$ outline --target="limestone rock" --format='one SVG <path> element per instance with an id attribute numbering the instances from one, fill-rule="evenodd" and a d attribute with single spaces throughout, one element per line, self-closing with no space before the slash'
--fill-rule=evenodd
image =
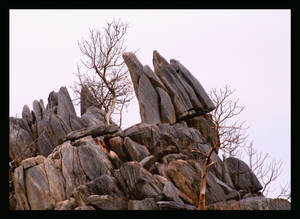
<path id="1" fill-rule="evenodd" d="M 143 72 L 147 78 L 151 81 L 152 86 L 157 90 L 157 88 L 162 88 L 160 89 L 166 90 L 165 86 L 164 85 L 157 75 L 154 73 L 148 65 L 145 65 L 143 68 Z"/>
<path id="2" fill-rule="evenodd" d="M 113 133 L 118 131 L 119 129 L 119 127 L 113 124 L 107 125 L 109 126 L 104 126 L 101 124 L 102 125 L 93 126 L 85 128 L 80 129 L 75 131 L 70 132 L 66 137 L 65 140 L 71 140 L 73 141 L 80 138 L 90 135 L 93 137 L 95 137 L 103 135 L 109 133 Z"/>
<path id="3" fill-rule="evenodd" d="M 187 204 L 177 202 L 173 201 L 160 201 L 156 203 L 158 204 L 156 205 L 158 205 L 160 210 L 197 210 L 197 208 L 195 206 Z"/>
<path id="4" fill-rule="evenodd" d="M 140 161 L 144 158 L 150 155 L 150 154 L 147 148 L 143 145 L 137 143 L 133 141 L 128 137 L 125 137 L 124 141 L 124 145 L 131 159 L 131 160 L 136 161 Z"/>
<path id="5" fill-rule="evenodd" d="M 81 116 L 85 113 L 90 106 L 93 106 L 93 103 L 96 103 L 96 100 L 95 99 L 86 86 L 82 86 L 80 96 L 80 102 Z"/>
<path id="6" fill-rule="evenodd" d="M 142 200 L 129 200 L 128 205 L 128 210 L 158 210 L 158 207 L 154 199 L 155 198 L 146 198 Z"/>
<path id="7" fill-rule="evenodd" d="M 12 119 L 10 119 L 9 126 L 9 156 L 11 160 L 16 160 L 17 163 L 21 162 L 22 160 L 35 155 L 36 154 L 36 150 L 31 134 L 26 130 L 22 128 Z"/>
<path id="8" fill-rule="evenodd" d="M 256 192 L 262 189 L 262 187 L 260 183 L 255 175 L 251 170 L 246 163 L 238 159 L 233 157 L 230 157 L 225 160 L 225 162 L 228 168 L 229 174 L 234 185 L 237 190 L 241 189 L 253 192 Z"/>
<path id="9" fill-rule="evenodd" d="M 162 193 L 170 200 L 173 201 L 180 203 L 184 204 L 183 203 L 183 202 L 180 198 L 179 192 L 178 192 L 176 187 L 174 186 L 172 182 L 168 181 L 170 182 L 165 183 L 164 186 Z"/>
<path id="10" fill-rule="evenodd" d="M 126 194 L 129 199 L 135 199 L 154 198 L 160 194 L 162 189 L 160 182 L 149 172 L 141 166 L 138 162 L 134 161 L 124 163 L 119 170 L 115 171 L 114 175 L 120 183 L 122 189 Z"/>
<path id="11" fill-rule="evenodd" d="M 218 202 L 207 206 L 207 210 L 291 210 L 291 202 L 290 204 L 287 200 L 281 199 L 273 199 L 262 197 L 252 197 L 250 198 L 242 199 L 238 201 L 234 200 L 232 200 L 224 202 Z"/>
<path id="12" fill-rule="evenodd" d="M 42 100 L 39 101 L 35 100 L 34 99 L 33 106 L 33 110 L 35 114 L 35 117 L 37 121 L 42 120 L 43 120 L 45 108 Z"/>
<path id="13" fill-rule="evenodd" d="M 125 147 L 123 143 L 123 138 L 119 137 L 121 136 L 115 136 L 117 137 L 113 137 L 109 139 L 109 145 L 112 151 L 113 150 L 123 162 L 127 161 L 127 153 Z"/>
<path id="14" fill-rule="evenodd" d="M 22 118 L 26 120 L 29 125 L 33 124 L 34 121 L 33 116 L 30 110 L 28 105 L 25 104 L 22 111 Z"/>
<path id="15" fill-rule="evenodd" d="M 143 73 L 143 66 L 137 58 L 134 53 L 126 52 L 128 53 L 123 53 L 122 56 L 128 68 L 133 84 L 136 95 L 138 95 L 138 90 L 139 79 L 140 77 Z M 139 98 L 138 96 L 136 97 Z"/>
<path id="16" fill-rule="evenodd" d="M 124 130 L 124 136 L 128 137 L 132 140 L 138 143 L 146 146 L 150 152 L 151 154 L 153 149 L 154 151 L 155 146 L 159 140 L 159 130 L 157 126 L 153 124 L 141 123 L 132 126 Z"/>
<path id="17" fill-rule="evenodd" d="M 70 127 L 71 127 L 70 121 L 70 117 L 72 116 L 76 116 L 75 108 L 74 107 L 72 103 L 72 101 L 66 87 L 61 87 L 58 93 L 57 94 L 57 103 L 58 101 L 57 108 L 57 113 L 64 122 Z"/>
<path id="18" fill-rule="evenodd" d="M 85 205 L 83 206 L 79 206 L 74 209 L 75 210 L 96 210 L 93 206 Z"/>
<path id="19" fill-rule="evenodd" d="M 168 94 L 168 93 L 163 90 L 162 88 L 158 87 L 156 89 L 157 93 L 158 92 L 160 103 L 160 114 L 161 122 L 163 123 L 167 123 L 174 124 L 176 121 L 176 117 L 175 110 L 172 103 L 171 99 Z"/>
<path id="20" fill-rule="evenodd" d="M 122 191 L 118 187 L 116 179 L 113 176 L 105 174 L 85 184 L 81 185 L 80 185 L 73 190 L 72 195 L 75 198 L 77 205 L 85 205 L 89 203 L 88 198 L 89 196 L 94 195 L 109 195 L 113 197 L 124 197 L 124 195 Z"/>
<path id="21" fill-rule="evenodd" d="M 171 64 L 182 77 L 184 79 L 185 79 L 187 83 L 189 83 L 190 86 L 192 86 L 195 92 L 195 93 L 201 102 L 201 103 L 204 107 L 202 110 L 207 113 L 208 112 L 209 112 L 216 108 L 200 83 L 179 61 L 172 59 L 170 61 Z"/>
<path id="22" fill-rule="evenodd" d="M 128 209 L 128 205 L 126 201 L 121 198 L 113 197 L 106 195 L 92 195 L 87 198 L 89 205 L 91 205 L 99 209 L 104 210 L 126 210 Z"/>
<path id="23" fill-rule="evenodd" d="M 76 206 L 75 199 L 73 198 L 69 198 L 71 199 L 67 199 L 63 201 L 57 202 L 55 206 L 54 210 L 73 210 Z"/>
<path id="24" fill-rule="evenodd" d="M 150 155 L 144 158 L 139 162 L 141 165 L 142 166 L 146 169 L 149 170 L 153 164 L 154 164 L 157 159 L 154 155 Z"/>
<path id="25" fill-rule="evenodd" d="M 190 101 L 187 93 L 177 77 L 176 72 L 170 64 L 156 51 L 154 51 L 153 54 L 153 64 L 155 71 L 155 72 L 166 87 L 171 98 L 175 109 L 177 118 L 180 119 L 184 117 L 189 115 L 189 111 L 193 109 L 192 103 Z"/>
<path id="26" fill-rule="evenodd" d="M 85 113 L 81 116 L 81 120 L 85 125 L 87 127 L 105 125 L 105 112 L 99 109 L 94 106 L 89 106 L 91 107 L 87 108 Z"/>
<path id="27" fill-rule="evenodd" d="M 159 102 L 159 98 L 156 92 L 148 78 L 142 74 L 140 77 L 138 87 L 138 97 L 140 109 L 140 113 L 142 122 L 143 122 L 151 124 L 156 124 L 160 122 Z"/>

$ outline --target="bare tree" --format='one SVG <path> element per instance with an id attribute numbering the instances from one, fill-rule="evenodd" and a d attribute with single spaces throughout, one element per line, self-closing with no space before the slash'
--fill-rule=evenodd
<path id="1" fill-rule="evenodd" d="M 245 121 L 241 122 L 237 121 L 231 123 L 231 119 L 240 114 L 246 107 L 238 105 L 238 99 L 233 101 L 230 98 L 234 92 L 227 84 L 224 89 L 212 89 L 210 93 L 210 97 L 214 103 L 216 107 L 212 112 L 207 118 L 211 120 L 207 138 L 214 139 L 213 144 L 209 151 L 205 154 L 199 151 L 195 152 L 201 153 L 205 158 L 201 174 L 200 190 L 198 206 L 198 210 L 204 210 L 206 206 L 205 204 L 206 182 L 206 176 L 209 168 L 215 164 L 211 159 L 212 152 L 218 153 L 219 149 L 223 150 L 223 155 L 227 154 L 231 156 L 237 155 L 239 146 L 244 143 L 247 137 L 244 132 L 248 128 L 245 125 Z"/>
<path id="2" fill-rule="evenodd" d="M 270 184 L 276 180 L 279 176 L 281 173 L 282 162 L 279 160 L 273 159 L 269 162 L 270 156 L 268 153 L 258 152 L 253 146 L 253 141 L 251 141 L 251 143 L 246 147 L 245 148 L 246 154 L 248 157 L 248 163 L 249 167 L 254 173 L 262 184 L 263 187 L 261 191 L 266 197 L 269 194 L 270 190 Z"/>
<path id="3" fill-rule="evenodd" d="M 280 198 L 287 199 L 285 200 L 291 201 L 291 194 L 290 183 L 287 183 L 283 188 L 281 185 L 281 189 L 279 193 L 276 198 Z"/>
<path id="4" fill-rule="evenodd" d="M 211 113 L 212 119 L 218 136 L 219 142 L 220 140 L 218 147 L 221 149 L 225 156 L 237 156 L 240 152 L 239 148 L 245 143 L 247 137 L 245 131 L 249 128 L 245 125 L 245 121 L 235 121 L 232 119 L 237 117 L 245 108 L 245 106 L 239 106 L 239 99 L 233 100 L 231 98 L 235 91 L 231 89 L 229 85 L 225 85 L 224 89 L 212 89 L 209 94 L 210 97 L 216 107 Z"/>
<path id="5" fill-rule="evenodd" d="M 209 168 L 215 164 L 215 161 L 212 161 L 211 158 L 212 153 L 217 151 L 219 147 L 219 141 L 216 141 L 214 144 L 207 153 L 208 154 L 204 154 L 205 158 L 205 159 L 202 170 L 201 175 L 200 189 L 199 196 L 199 200 L 197 209 L 200 210 L 205 210 L 206 206 L 205 202 L 206 188 L 206 176 L 209 170 Z M 202 154 L 201 151 L 200 153 Z M 197 152 L 199 152 L 198 150 Z"/>
<path id="6" fill-rule="evenodd" d="M 89 38 L 87 39 L 82 38 L 81 42 L 77 43 L 84 57 L 81 61 L 86 70 L 86 75 L 82 74 L 79 66 L 77 66 L 77 75 L 79 82 L 75 83 L 75 85 L 72 89 L 77 97 L 76 100 L 80 99 L 81 88 L 86 87 L 93 98 L 86 97 L 90 104 L 95 106 L 105 111 L 105 123 L 106 125 L 110 124 L 111 117 L 115 109 L 117 110 L 121 118 L 122 110 L 133 98 L 133 91 L 132 84 L 129 78 L 128 70 L 122 58 L 122 53 L 125 52 L 126 48 L 124 44 L 124 37 L 128 28 L 128 24 L 120 21 L 113 20 L 112 22 L 107 22 L 107 26 L 103 29 L 103 33 L 94 29 L 90 30 Z M 120 127 L 122 124 L 122 118 L 120 121 Z M 91 76 L 88 75 L 92 72 Z"/>
<path id="7" fill-rule="evenodd" d="M 245 108 L 245 107 L 238 104 L 239 99 L 233 100 L 231 98 L 234 92 L 227 84 L 224 89 L 211 89 L 210 96 L 216 107 L 207 118 L 211 120 L 209 131 L 208 138 L 214 138 L 216 139 L 209 151 L 205 154 L 199 151 L 193 150 L 194 151 L 204 155 L 205 159 L 202 170 L 201 177 L 200 190 L 198 206 L 198 210 L 205 210 L 206 176 L 209 168 L 216 163 L 211 160 L 211 156 L 213 152 L 217 153 L 220 148 L 223 153 L 223 159 L 227 156 L 237 156 L 241 157 L 243 152 L 242 148 L 246 149 L 246 153 L 248 157 L 250 170 L 251 169 L 263 185 L 262 193 L 268 194 L 270 190 L 269 185 L 277 179 L 280 174 L 280 170 L 283 162 L 273 159 L 270 163 L 265 162 L 270 158 L 269 154 L 259 153 L 253 147 L 253 141 L 247 146 L 247 136 L 245 131 L 249 128 L 245 126 L 245 121 L 233 121 Z M 279 196 L 291 197 L 287 186 L 285 186 Z"/>

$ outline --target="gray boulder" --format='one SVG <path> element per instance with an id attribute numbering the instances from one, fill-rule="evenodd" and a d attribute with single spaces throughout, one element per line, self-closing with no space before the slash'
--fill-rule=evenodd
<path id="1" fill-rule="evenodd" d="M 125 162 L 126 160 L 127 162 L 127 152 L 123 142 L 123 138 L 119 136 L 116 136 L 109 139 L 109 145 L 111 149 L 112 150 L 116 153 L 121 160 Z"/>
<path id="2" fill-rule="evenodd" d="M 244 199 L 238 200 L 232 200 L 224 202 L 218 202 L 207 206 L 206 210 L 291 210 L 291 203 L 288 201 L 284 199 L 273 199 L 267 198 L 260 196 L 256 197 L 252 197 Z"/>
<path id="3" fill-rule="evenodd" d="M 122 56 L 124 60 L 125 64 L 126 64 L 130 74 L 134 88 L 136 94 L 138 99 L 139 99 L 138 93 L 138 86 L 140 77 L 143 73 L 143 66 L 137 58 L 134 53 L 126 52 L 127 53 L 123 53 Z"/>
<path id="4" fill-rule="evenodd" d="M 129 200 L 128 205 L 128 210 L 159 210 L 154 198 L 146 198 L 142 200 Z"/>
<path id="5" fill-rule="evenodd" d="M 174 68 L 178 74 L 180 74 L 183 79 L 194 89 L 195 93 L 199 99 L 201 103 L 204 107 L 201 109 L 206 113 L 211 111 L 216 108 L 215 107 L 213 103 L 198 80 L 178 61 L 174 59 L 172 59 L 171 58 L 170 63 Z"/>
<path id="6" fill-rule="evenodd" d="M 180 198 L 180 197 L 179 193 L 177 189 L 173 184 L 172 182 L 168 181 L 168 182 L 164 184 L 164 187 L 162 192 L 169 200 L 177 202 L 183 204 L 183 202 Z"/>
<path id="7" fill-rule="evenodd" d="M 174 107 L 172 103 L 171 99 L 166 91 L 159 87 L 157 87 L 156 90 L 158 92 L 159 98 L 160 113 L 161 123 L 167 123 L 174 124 L 176 121 L 176 116 Z"/>
<path id="8" fill-rule="evenodd" d="M 43 100 L 38 101 L 36 100 L 35 99 L 32 105 L 33 105 L 33 111 L 35 115 L 35 119 L 38 120 L 36 121 L 43 120 L 45 108 L 43 102 Z"/>
<path id="9" fill-rule="evenodd" d="M 136 161 L 140 161 L 151 154 L 149 152 L 146 146 L 140 144 L 133 141 L 128 137 L 125 137 L 124 141 L 124 145 L 131 159 L 131 160 Z"/>
<path id="10" fill-rule="evenodd" d="M 233 157 L 228 157 L 224 162 L 226 163 L 228 170 L 230 176 L 234 186 L 237 190 L 245 190 L 251 192 L 257 192 L 262 189 L 262 186 L 259 181 L 255 175 L 245 162 Z"/>
<path id="11" fill-rule="evenodd" d="M 87 198 L 89 205 L 93 206 L 96 208 L 94 209 L 107 210 L 126 210 L 128 209 L 128 205 L 126 201 L 124 199 L 116 197 L 112 197 L 108 195 L 92 195 Z"/>
<path id="12" fill-rule="evenodd" d="M 115 171 L 114 174 L 116 178 L 119 182 L 122 188 L 126 195 L 130 199 L 135 199 L 154 198 L 160 194 L 163 188 L 158 180 L 149 172 L 141 166 L 138 162 L 134 161 L 130 161 L 123 164 L 120 169 Z"/>
<path id="13" fill-rule="evenodd" d="M 160 210 L 197 210 L 197 208 L 195 206 L 191 205 L 178 202 L 172 201 L 158 201 L 157 204 Z"/>
<path id="14" fill-rule="evenodd" d="M 142 74 L 140 77 L 138 87 L 138 94 L 137 94 L 139 102 L 140 112 L 142 122 L 148 123 L 151 124 L 156 124 L 160 122 L 159 102 L 159 98 L 156 92 L 148 78 Z"/>
<path id="15" fill-rule="evenodd" d="M 92 103 L 96 103 L 96 101 L 94 97 L 90 92 L 86 86 L 82 86 L 81 89 L 80 98 L 80 102 L 81 116 L 86 112 L 89 107 L 95 105 Z"/>
<path id="16" fill-rule="evenodd" d="M 20 126 L 15 119 L 10 118 L 9 125 L 9 156 L 11 160 L 16 160 L 16 163 L 20 163 L 22 160 L 36 155 L 36 148 L 32 138 L 31 133 L 24 129 L 20 127 Z"/>
<path id="17" fill-rule="evenodd" d="M 107 155 L 99 145 L 89 136 L 84 138 L 80 139 L 81 143 L 75 147 L 70 144 L 70 140 L 56 147 L 50 155 L 46 158 L 42 156 L 33 157 L 23 161 L 19 167 L 14 171 L 14 184 L 17 202 L 20 210 L 39 209 L 37 210 L 53 209 L 56 207 L 56 203 L 70 198 L 75 188 L 81 185 L 84 185 L 93 180 L 103 175 L 111 175 L 113 167 Z M 100 184 L 98 181 L 94 182 L 96 185 L 97 192 L 106 192 L 110 194 L 118 194 L 119 197 L 122 193 L 117 188 L 115 180 L 108 177 L 99 178 Z M 85 194 L 92 190 L 93 192 L 92 185 L 85 190 L 83 189 L 81 194 Z M 79 202 L 80 198 L 75 198 Z"/>
<path id="18" fill-rule="evenodd" d="M 72 195 L 76 201 L 77 205 L 85 205 L 89 203 L 88 198 L 89 196 L 94 195 L 109 195 L 112 197 L 124 197 L 124 195 L 122 191 L 118 187 L 116 179 L 112 176 L 110 175 L 104 174 L 99 177 L 98 177 L 91 181 L 85 184 L 80 185 L 73 190 Z"/>
<path id="19" fill-rule="evenodd" d="M 66 88 L 67 87 L 61 87 L 58 93 L 57 94 L 57 114 L 70 128 L 71 126 L 70 119 L 72 116 L 76 116 L 76 112 L 69 94 Z"/>
<path id="20" fill-rule="evenodd" d="M 164 84 L 167 89 L 168 93 L 170 96 L 176 112 L 176 117 L 179 119 L 189 115 L 189 111 L 193 109 L 192 103 L 190 101 L 187 93 L 177 77 L 177 73 L 169 63 L 155 50 L 153 53 L 153 64 L 155 71 L 155 72 L 160 79 Z"/>
<path id="21" fill-rule="evenodd" d="M 119 129 L 119 127 L 113 124 L 107 125 L 109 126 L 103 126 L 102 124 L 94 126 L 85 128 L 70 132 L 66 137 L 65 140 L 69 140 L 73 141 L 80 138 L 90 135 L 93 137 L 95 137 L 100 136 L 105 134 L 114 133 L 118 131 Z"/>

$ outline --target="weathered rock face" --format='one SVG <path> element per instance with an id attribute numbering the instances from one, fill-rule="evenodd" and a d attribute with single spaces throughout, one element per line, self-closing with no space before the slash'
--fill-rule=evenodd
<path id="1" fill-rule="evenodd" d="M 113 123 L 108 126 L 104 125 L 104 112 L 88 104 L 82 95 L 81 117 L 77 117 L 66 88 L 62 88 L 57 93 L 53 91 L 49 95 L 47 107 L 44 107 L 43 101 L 34 101 L 32 112 L 25 104 L 21 118 L 10 118 L 10 159 L 15 161 L 16 168 L 13 173 L 13 191 L 10 197 L 10 209 L 25 210 L 178 210 L 196 210 L 199 199 L 199 191 L 205 156 L 215 142 L 217 135 L 210 130 L 212 125 L 207 114 L 202 114 L 214 108 L 202 87 L 180 63 L 174 61 L 169 64 L 155 51 L 154 56 L 155 73 L 147 66 L 142 66 L 133 54 L 124 54 L 124 59 L 129 68 L 139 102 L 142 122 L 123 130 Z M 208 210 L 237 209 L 266 210 L 281 210 L 290 209 L 290 203 L 284 200 L 268 199 L 260 195 L 261 186 L 255 175 L 244 162 L 235 158 L 228 158 L 222 162 L 217 153 L 213 152 L 211 158 L 215 163 L 209 170 L 206 177 L 206 202 Z M 246 191 L 248 195 L 242 196 L 240 191 Z"/>
<path id="2" fill-rule="evenodd" d="M 256 192 L 262 189 L 263 188 L 262 186 L 255 175 L 245 162 L 233 157 L 230 157 L 225 160 L 225 164 L 227 165 L 229 173 L 230 176 L 235 188 L 238 190 L 244 190 L 252 192 Z"/>
<path id="3" fill-rule="evenodd" d="M 259 196 L 260 197 L 254 197 L 238 200 L 240 201 L 232 200 L 225 202 L 220 202 L 212 204 L 207 206 L 207 210 L 291 210 L 291 205 L 287 200 L 283 199 L 272 199 Z"/>
<path id="4" fill-rule="evenodd" d="M 133 53 L 124 53 L 123 56 L 124 60 L 128 67 L 140 106 L 140 111 L 142 122 L 153 124 L 162 123 L 168 123 L 173 124 L 177 121 L 192 116 L 205 114 L 213 110 L 215 107 L 203 88 L 196 78 L 179 62 L 173 59 L 172 59 L 170 64 L 156 51 L 153 52 L 153 64 L 155 72 L 153 72 L 149 66 L 142 66 L 142 65 Z M 145 107 L 145 103 L 147 103 L 147 107 Z"/>

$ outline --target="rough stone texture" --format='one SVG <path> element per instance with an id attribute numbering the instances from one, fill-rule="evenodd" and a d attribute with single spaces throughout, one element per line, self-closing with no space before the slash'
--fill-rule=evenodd
<path id="1" fill-rule="evenodd" d="M 20 209 L 53 209 L 56 203 L 70 198 L 72 193 L 75 188 L 101 176 L 106 174 L 111 175 L 112 165 L 104 151 L 94 141 L 89 135 L 88 137 L 81 139 L 81 145 L 77 147 L 73 147 L 70 142 L 66 142 L 55 149 L 51 155 L 47 158 L 39 156 L 34 159 L 29 157 L 27 161 L 23 161 L 21 165 L 16 169 L 14 174 L 15 178 L 14 184 L 16 193 L 16 198 L 18 201 Z M 108 188 L 114 185 L 111 180 L 110 182 L 106 184 Z M 105 185 L 103 181 L 101 185 Z"/>
<path id="2" fill-rule="evenodd" d="M 32 112 L 26 104 L 23 108 L 22 118 L 10 117 L 9 125 L 10 133 L 9 156 L 10 160 L 9 183 L 9 199 L 10 209 L 23 210 L 134 210 L 196 210 L 205 155 L 210 150 L 216 139 L 215 133 L 210 139 L 208 114 L 202 115 L 214 108 L 209 102 L 202 87 L 188 71 L 176 62 L 170 64 L 154 51 L 154 73 L 149 66 L 143 66 L 132 53 L 127 53 L 122 56 L 128 66 L 138 99 L 144 99 L 143 114 L 150 119 L 150 123 L 140 123 L 123 130 L 113 123 L 108 126 L 104 125 L 104 112 L 86 103 L 86 98 L 82 97 L 82 118 L 77 117 L 66 87 L 62 87 L 58 92 L 51 92 L 48 97 L 48 103 L 46 109 L 42 100 L 33 102 Z M 213 152 L 211 158 L 215 163 L 209 170 L 206 176 L 206 198 L 207 209 L 219 210 L 224 209 L 251 210 L 283 210 L 291 208 L 291 203 L 285 200 L 269 199 L 260 194 L 261 185 L 254 174 L 244 162 L 235 158 L 220 159 L 217 153 Z M 151 101 L 157 102 L 157 108 Z"/>
<path id="3" fill-rule="evenodd" d="M 129 200 L 128 205 L 128 210 L 158 210 L 158 207 L 156 203 L 154 198 L 146 198 L 142 200 Z"/>
<path id="4" fill-rule="evenodd" d="M 140 161 L 146 157 L 150 155 L 150 154 L 147 148 L 143 145 L 137 143 L 133 141 L 128 137 L 125 137 L 124 141 L 124 145 L 131 159 L 131 160 L 136 161 Z"/>
<path id="5" fill-rule="evenodd" d="M 33 105 L 33 111 L 35 115 L 35 119 L 38 120 L 36 121 L 43 120 L 45 108 L 42 100 L 39 101 L 35 100 L 34 101 L 32 105 Z"/>
<path id="6" fill-rule="evenodd" d="M 109 195 L 112 197 L 124 197 L 124 195 L 122 191 L 118 187 L 116 179 L 113 176 L 105 174 L 83 185 L 81 185 L 74 189 L 72 193 L 72 197 L 74 197 L 76 201 L 77 205 L 86 205 L 88 202 L 87 198 L 92 195 Z"/>
<path id="7" fill-rule="evenodd" d="M 123 138 L 119 137 L 121 136 L 115 136 L 117 137 L 113 137 L 109 139 L 109 143 L 111 150 L 113 150 L 118 156 L 122 161 L 127 161 L 127 153 L 123 143 Z"/>
<path id="8" fill-rule="evenodd" d="M 246 163 L 238 159 L 233 157 L 230 157 L 225 160 L 225 162 L 228 168 L 229 174 L 233 183 L 234 187 L 238 190 L 245 190 L 253 192 L 256 192 L 262 189 L 262 186 L 255 175 L 251 170 Z"/>
<path id="9" fill-rule="evenodd" d="M 16 120 L 12 119 L 10 119 L 9 126 L 9 156 L 11 160 L 16 160 L 19 164 L 22 160 L 35 155 L 36 151 L 35 147 L 30 147 L 24 148 L 28 145 L 32 145 L 33 141 L 31 134 L 26 130 L 20 127 Z"/>
<path id="10" fill-rule="evenodd" d="M 123 53 L 122 58 L 123 56 L 124 61 L 126 64 L 128 68 L 133 84 L 136 95 L 138 95 L 138 90 L 139 79 L 140 77 L 143 73 L 143 66 L 137 58 L 134 53 L 126 52 L 128 53 Z M 136 97 L 139 98 L 138 96 Z"/>
<path id="11" fill-rule="evenodd" d="M 118 180 L 120 183 L 123 190 L 127 195 L 129 199 L 143 199 L 148 197 L 150 198 L 154 198 L 160 194 L 162 189 L 160 182 L 155 178 L 152 175 L 152 174 L 142 167 L 139 163 L 135 161 L 130 161 L 132 162 L 127 162 L 122 165 L 119 170 L 115 171 L 114 175 Z"/>
<path id="12" fill-rule="evenodd" d="M 138 90 L 139 104 L 141 118 L 142 122 L 148 123 L 151 124 L 156 124 L 160 122 L 160 116 L 158 96 L 156 92 L 148 78 L 142 74 L 140 77 L 138 86 Z"/>
<path id="13" fill-rule="evenodd" d="M 220 202 L 212 204 L 207 206 L 207 210 L 291 210 L 291 205 L 287 200 L 281 199 L 273 199 L 262 197 L 250 197 L 252 198 L 248 198 L 237 201 L 236 200 L 232 200 L 224 202 Z"/>
<path id="14" fill-rule="evenodd" d="M 58 101 L 57 109 L 57 113 L 64 122 L 71 127 L 70 121 L 70 117 L 72 116 L 76 116 L 76 114 L 72 101 L 66 88 L 67 87 L 61 87 L 58 93 L 57 94 L 57 103 Z"/>
<path id="15" fill-rule="evenodd" d="M 182 119 L 197 115 L 202 115 L 216 108 L 198 80 L 180 63 L 172 58 L 169 64 L 155 49 L 153 55 L 153 59 L 154 73 L 149 66 L 142 66 L 142 65 L 133 53 L 124 53 L 123 58 L 129 70 L 140 107 L 140 111 L 142 122 L 151 123 L 156 123 L 160 118 L 160 122 L 166 122 L 172 124 Z M 157 114 L 157 109 L 159 109 L 160 117 Z M 157 107 L 157 103 L 159 103 L 160 108 Z M 145 103 L 147 103 L 148 107 L 145 107 Z"/>
<path id="16" fill-rule="evenodd" d="M 94 106 L 90 106 L 86 111 L 81 117 L 81 121 L 85 124 L 86 127 L 96 126 L 100 126 L 105 124 L 105 112 L 99 109 Z"/>
<path id="17" fill-rule="evenodd" d="M 70 200 L 67 199 L 63 201 L 57 202 L 55 206 L 54 210 L 73 210 L 76 205 L 75 200 L 74 198 L 70 198 Z"/>
<path id="18" fill-rule="evenodd" d="M 89 205 L 91 205 L 95 207 L 96 208 L 103 210 L 126 210 L 128 209 L 128 205 L 126 201 L 121 198 L 113 197 L 106 195 L 92 195 L 87 198 Z"/>
<path id="19" fill-rule="evenodd" d="M 214 125 L 208 115 L 203 115 L 205 116 L 198 116 L 194 117 L 189 120 L 189 126 L 194 128 L 200 131 L 205 140 L 208 144 L 212 145 L 216 144 L 218 136 L 214 128 Z"/>
<path id="20" fill-rule="evenodd" d="M 102 124 L 100 125 L 94 126 L 80 129 L 75 131 L 70 132 L 66 137 L 65 140 L 71 140 L 73 141 L 80 138 L 90 135 L 93 137 L 95 137 L 103 135 L 109 133 L 114 133 L 118 131 L 119 129 L 119 127 L 113 124 L 107 125 L 109 126 L 103 126 Z"/>
<path id="21" fill-rule="evenodd" d="M 173 184 L 173 183 L 169 181 L 170 182 L 165 183 L 163 189 L 162 193 L 166 196 L 169 200 L 181 203 L 183 204 L 183 202 L 180 198 L 180 197 L 179 193 L 177 189 Z"/>
<path id="22" fill-rule="evenodd" d="M 167 123 L 174 124 L 176 121 L 176 117 L 175 110 L 172 103 L 171 99 L 168 94 L 168 93 L 159 87 L 157 87 L 156 90 L 158 92 L 160 103 L 160 114 L 161 122 L 163 123 Z"/>
<path id="23" fill-rule="evenodd" d="M 142 166 L 146 169 L 149 170 L 153 164 L 154 164 L 157 159 L 154 155 L 150 155 L 144 158 L 139 162 L 141 165 Z"/>
<path id="24" fill-rule="evenodd" d="M 79 206 L 74 209 L 75 210 L 97 210 L 92 206 L 85 205 L 83 206 Z"/>
<path id="25" fill-rule="evenodd" d="M 160 201 L 156 203 L 158 204 L 156 205 L 158 205 L 160 210 L 197 210 L 197 208 L 195 206 L 187 204 L 177 202 L 173 201 Z"/>
<path id="26" fill-rule="evenodd" d="M 187 93 L 177 77 L 176 71 L 173 68 L 157 51 L 153 51 L 153 65 L 156 73 L 167 89 L 168 93 L 172 99 L 173 104 L 175 109 L 177 118 L 180 119 L 188 115 L 189 115 L 189 111 L 193 109 L 192 103 L 190 101 Z"/>
<path id="27" fill-rule="evenodd" d="M 171 65 L 175 68 L 177 73 L 181 75 L 186 81 L 188 83 L 192 86 L 197 96 L 201 102 L 201 103 L 206 107 L 201 110 L 206 110 L 204 111 L 209 112 L 215 108 L 214 104 L 212 102 L 209 97 L 200 83 L 184 66 L 178 61 L 174 59 L 171 59 L 170 62 Z"/>
<path id="28" fill-rule="evenodd" d="M 80 104 L 81 116 L 85 113 L 90 106 L 93 106 L 92 102 L 93 103 L 97 102 L 96 101 L 86 86 L 82 86 L 80 96 Z"/>

